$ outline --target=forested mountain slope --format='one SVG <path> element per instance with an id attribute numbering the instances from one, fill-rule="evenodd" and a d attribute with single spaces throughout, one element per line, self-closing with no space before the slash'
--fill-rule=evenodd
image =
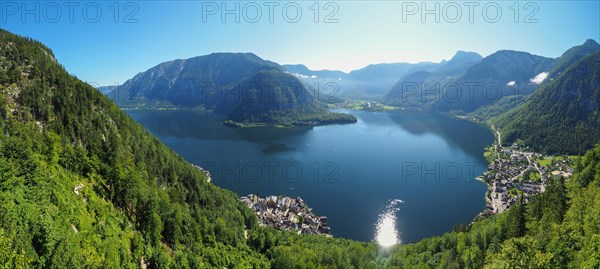
<path id="1" fill-rule="evenodd" d="M 283 71 L 283 68 L 276 63 L 264 60 L 252 53 L 215 53 L 186 59 L 181 59 L 165 62 L 138 74 L 113 90 L 107 95 L 123 108 L 194 108 L 207 109 L 226 116 L 228 120 L 238 123 L 258 123 L 292 125 L 313 125 L 333 122 L 348 123 L 355 122 L 356 118 L 350 115 L 328 112 L 321 100 L 317 89 L 309 89 L 294 76 Z"/>
<path id="2" fill-rule="evenodd" d="M 550 72 L 550 78 L 554 78 L 558 76 L 564 72 L 567 68 L 576 62 L 589 55 L 599 50 L 600 50 L 600 46 L 597 42 L 592 39 L 588 39 L 582 44 L 571 48 L 565 52 L 557 59 L 555 64 L 553 68 Z"/>
<path id="3" fill-rule="evenodd" d="M 581 154 L 591 147 L 600 140 L 600 50 L 574 63 L 560 75 L 552 81 L 544 85 L 529 97 L 524 104 L 496 118 L 492 122 L 500 129 L 504 142 L 514 142 L 519 139 L 536 150 L 554 153 L 560 153 Z"/>
<path id="4" fill-rule="evenodd" d="M 204 175 L 152 136 L 97 90 L 70 75 L 56 62 L 50 49 L 37 42 L 0 30 L 0 173 L 2 177 L 0 187 L 0 261 L 10 268 L 28 265 L 38 267 L 135 267 L 144 262 L 155 266 L 172 261 L 198 266 L 207 265 L 229 265 L 242 262 L 264 267 L 268 260 L 249 249 L 244 238 L 244 226 L 251 228 L 257 224 L 253 213 L 240 203 L 234 193 L 220 189 L 206 182 Z"/>

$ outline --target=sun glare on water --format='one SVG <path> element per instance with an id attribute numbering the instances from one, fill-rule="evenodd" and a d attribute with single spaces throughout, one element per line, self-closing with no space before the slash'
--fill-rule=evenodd
<path id="1" fill-rule="evenodd" d="M 398 232 L 396 228 L 396 220 L 397 222 L 396 212 L 400 209 L 396 206 L 404 201 L 398 199 L 394 199 L 389 202 L 386 206 L 384 210 L 379 216 L 378 221 L 376 227 L 376 237 L 375 239 L 380 246 L 384 247 L 388 247 L 392 246 L 401 242 L 399 238 Z"/>

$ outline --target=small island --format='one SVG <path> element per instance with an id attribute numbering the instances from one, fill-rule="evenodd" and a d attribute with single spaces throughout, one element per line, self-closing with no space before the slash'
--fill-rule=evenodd
<path id="1" fill-rule="evenodd" d="M 328 220 L 326 216 L 318 216 L 313 213 L 311 208 L 308 207 L 300 197 L 295 198 L 283 196 L 270 196 L 262 198 L 252 194 L 240 198 L 242 202 L 255 212 L 259 221 L 259 225 L 263 226 L 272 227 L 284 231 L 292 231 L 301 234 L 316 234 L 330 236 L 330 228 L 328 225 Z"/>

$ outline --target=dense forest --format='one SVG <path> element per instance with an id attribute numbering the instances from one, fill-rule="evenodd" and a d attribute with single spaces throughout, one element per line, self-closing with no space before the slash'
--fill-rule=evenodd
<path id="1" fill-rule="evenodd" d="M 237 201 L 236 195 L 207 183 L 203 175 L 132 120 L 107 98 L 94 88 L 69 75 L 55 60 L 51 51 L 40 43 L 1 31 L 0 36 L 0 129 L 0 172 L 1 178 L 0 189 L 0 261 L 7 268 L 28 267 L 137 267 L 143 262 L 158 268 L 171 263 L 196 267 L 207 265 L 232 267 L 237 264 L 266 268 L 268 260 L 248 247 L 244 235 L 244 227 L 251 230 L 257 224 L 253 213 Z"/>
<path id="2" fill-rule="evenodd" d="M 313 235 L 298 235 L 258 226 L 254 214 L 241 203 L 236 195 L 207 183 L 204 175 L 146 131 L 97 90 L 70 75 L 56 61 L 50 49 L 38 42 L 0 30 L 0 160 L 0 268 L 80 268 L 383 268 L 589 268 L 599 268 L 600 262 L 600 145 L 578 159 L 575 175 L 570 181 L 554 180 L 543 194 L 529 201 L 523 201 L 504 213 L 458 227 L 454 231 L 416 243 L 384 249 L 375 244 Z"/>

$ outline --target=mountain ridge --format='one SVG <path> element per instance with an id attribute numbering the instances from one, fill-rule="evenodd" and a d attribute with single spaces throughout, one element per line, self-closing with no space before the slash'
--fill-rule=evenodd
<path id="1" fill-rule="evenodd" d="M 591 39 L 587 39 L 583 44 L 573 47 L 564 52 L 557 60 L 556 64 L 550 72 L 550 77 L 553 78 L 559 75 L 566 70 L 569 66 L 578 61 L 584 57 L 600 49 L 600 45 L 595 40 Z"/>
<path id="2" fill-rule="evenodd" d="M 283 68 L 276 63 L 262 59 L 253 53 L 215 53 L 211 54 L 161 63 L 135 76 L 113 90 L 111 97 L 120 107 L 149 108 L 155 107 L 196 108 L 207 109 L 225 115 L 232 126 L 244 126 L 250 124 L 313 125 L 329 123 L 351 123 L 357 121 L 354 117 L 337 113 L 330 113 L 317 97 L 295 77 L 285 72 Z M 262 78 L 255 78 L 258 74 Z"/>

